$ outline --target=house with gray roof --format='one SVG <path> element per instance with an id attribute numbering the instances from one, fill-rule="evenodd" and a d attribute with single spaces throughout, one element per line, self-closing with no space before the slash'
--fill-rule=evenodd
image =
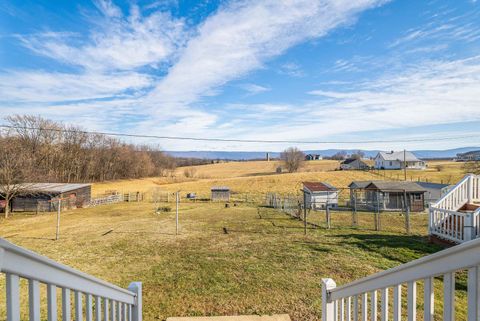
<path id="1" fill-rule="evenodd" d="M 410 169 L 422 170 L 426 168 L 426 162 L 419 159 L 411 152 L 407 151 L 392 151 L 390 152 L 379 152 L 375 158 L 375 162 L 374 167 L 375 169 L 396 170 L 405 168 Z"/>

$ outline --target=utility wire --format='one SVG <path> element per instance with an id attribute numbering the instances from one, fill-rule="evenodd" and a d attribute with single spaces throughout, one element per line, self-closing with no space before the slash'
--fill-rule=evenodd
<path id="1" fill-rule="evenodd" d="M 75 130 L 52 128 L 29 127 L 5 125 L 0 125 L 0 128 L 14 129 L 35 130 L 69 133 L 78 132 L 76 133 L 92 134 L 96 134 L 109 136 L 156 139 L 175 140 L 203 141 L 212 142 L 228 142 L 251 143 L 280 143 L 303 144 L 358 144 L 381 143 L 396 143 L 419 142 L 443 141 L 469 138 L 480 137 L 480 134 L 475 134 L 459 136 L 450 136 L 423 138 L 401 139 L 382 140 L 336 141 L 312 141 L 290 140 L 266 140 L 244 139 L 203 138 L 199 137 L 173 136 L 148 135 L 108 132 Z"/>

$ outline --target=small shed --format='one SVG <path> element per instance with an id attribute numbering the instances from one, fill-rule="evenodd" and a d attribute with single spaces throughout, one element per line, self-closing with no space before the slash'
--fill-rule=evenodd
<path id="1" fill-rule="evenodd" d="M 365 188 L 366 194 L 366 203 L 370 208 L 388 211 L 401 211 L 405 209 L 405 195 L 410 211 L 414 212 L 421 212 L 425 210 L 425 204 L 424 195 L 426 191 L 424 188 L 414 182 L 400 181 L 376 181 L 370 183 Z"/>
<path id="2" fill-rule="evenodd" d="M 360 159 L 354 158 L 349 158 L 345 160 L 340 164 L 340 168 L 343 170 L 366 170 L 370 168 L 370 166 L 366 163 Z"/>
<path id="3" fill-rule="evenodd" d="M 327 206 L 331 208 L 338 206 L 338 189 L 331 185 L 327 183 L 323 182 L 303 182 L 303 191 L 305 199 L 305 206 L 314 210 L 321 209 L 325 209 Z"/>
<path id="4" fill-rule="evenodd" d="M 225 186 L 215 186 L 211 188 L 211 200 L 214 201 L 229 201 L 230 199 L 230 188 Z"/>
<path id="5" fill-rule="evenodd" d="M 425 201 L 427 205 L 431 203 L 433 203 L 437 201 L 446 194 L 450 190 L 451 186 L 447 184 L 434 183 L 428 182 L 415 182 L 426 190 L 425 197 Z"/>
<path id="6" fill-rule="evenodd" d="M 79 184 L 57 183 L 25 183 L 25 190 L 23 190 L 21 194 L 15 196 L 11 201 L 9 205 L 12 212 L 31 212 L 42 211 L 47 212 L 56 210 L 58 205 L 56 201 L 60 198 L 63 199 L 60 205 L 64 208 L 74 208 L 83 207 L 89 204 L 91 199 L 91 184 Z"/>

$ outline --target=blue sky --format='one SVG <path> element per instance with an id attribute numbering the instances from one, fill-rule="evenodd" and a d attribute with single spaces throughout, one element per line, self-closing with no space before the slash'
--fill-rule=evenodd
<path id="1" fill-rule="evenodd" d="M 371 0 L 223 1 L 108 1 L 104 0 L 86 1 L 6 1 L 0 2 L 0 114 L 36 114 L 89 129 L 140 134 L 270 140 L 308 140 L 337 141 L 394 140 L 454 136 L 462 139 L 431 142 L 331 144 L 299 145 L 303 149 L 344 148 L 395 149 L 408 148 L 437 149 L 478 145 L 480 128 L 480 2 L 472 0 L 404 1 Z M 140 143 L 154 143 L 171 150 L 281 150 L 289 144 L 262 144 L 135 140 Z"/>

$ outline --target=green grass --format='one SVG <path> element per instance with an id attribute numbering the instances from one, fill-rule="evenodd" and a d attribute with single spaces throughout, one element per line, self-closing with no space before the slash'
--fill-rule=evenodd
<path id="1" fill-rule="evenodd" d="M 170 316 L 185 316 L 288 313 L 295 320 L 319 320 L 321 313 L 321 277 L 331 277 L 340 285 L 438 251 L 440 247 L 428 243 L 425 234 L 421 229 L 412 236 L 399 232 L 375 232 L 369 227 L 353 229 L 340 225 L 330 230 L 309 228 L 304 236 L 302 223 L 274 210 L 248 205 L 225 208 L 223 203 L 197 203 L 181 204 L 180 218 L 181 234 L 175 237 L 174 212 L 154 215 L 154 205 L 149 203 L 125 203 L 67 212 L 62 215 L 61 241 L 53 241 L 55 230 L 55 215 L 49 214 L 35 216 L 17 215 L 7 220 L 0 221 L 0 234 L 8 240 L 93 275 L 124 287 L 132 281 L 143 281 L 144 320 L 162 320 Z M 464 288 L 459 295 L 459 303 L 464 302 Z M 21 296 L 25 300 L 27 293 L 24 288 Z M 24 311 L 22 319 L 26 319 L 28 311 Z M 441 291 L 441 284 L 437 284 L 437 291 Z"/>

